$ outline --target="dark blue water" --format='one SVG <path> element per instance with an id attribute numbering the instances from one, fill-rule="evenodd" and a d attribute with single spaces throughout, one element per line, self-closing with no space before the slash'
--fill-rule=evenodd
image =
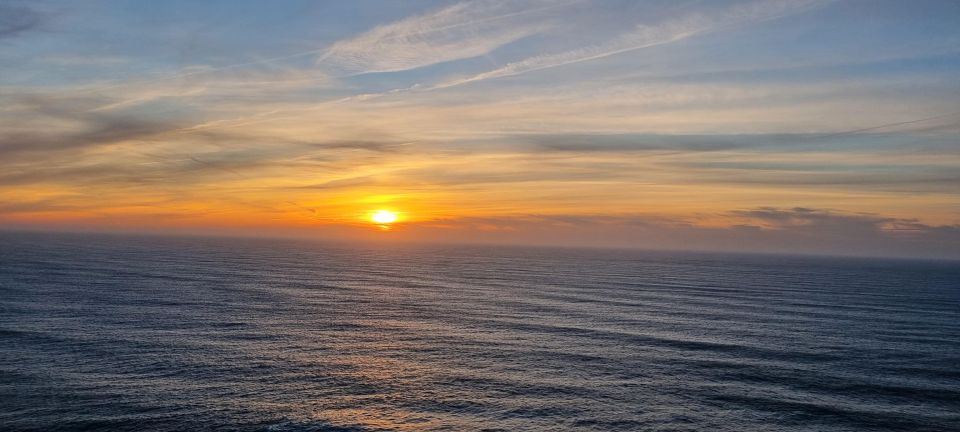
<path id="1" fill-rule="evenodd" d="M 960 267 L 958 263 L 582 250 L 458 247 L 334 246 L 310 242 L 0 233 L 0 431 L 156 430 L 321 431 L 893 431 L 960 431 Z"/>

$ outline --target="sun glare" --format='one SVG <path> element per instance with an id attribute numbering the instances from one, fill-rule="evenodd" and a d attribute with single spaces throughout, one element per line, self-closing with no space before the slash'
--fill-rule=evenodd
<path id="1" fill-rule="evenodd" d="M 397 221 L 398 217 L 397 213 L 391 211 L 385 210 L 378 210 L 371 214 L 371 220 L 378 224 L 389 224 Z"/>

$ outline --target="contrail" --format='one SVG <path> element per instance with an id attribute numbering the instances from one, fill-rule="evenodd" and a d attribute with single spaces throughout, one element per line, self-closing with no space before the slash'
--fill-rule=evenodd
<path id="1" fill-rule="evenodd" d="M 172 80 L 190 76 L 199 75 L 260 64 L 267 64 L 279 61 L 323 53 L 325 55 L 331 48 L 324 48 L 320 49 L 307 51 L 276 57 L 222 66 L 198 71 L 179 73 L 145 80 L 135 81 L 124 81 L 109 85 L 92 88 L 75 90 L 79 94 L 93 93 L 118 88 L 132 84 L 148 84 Z"/>
<path id="2" fill-rule="evenodd" d="M 303 210 L 310 212 L 315 218 L 317 215 L 317 210 L 314 208 L 312 208 L 304 206 L 292 201 L 285 201 L 289 204 Z"/>
<path id="3" fill-rule="evenodd" d="M 885 124 L 859 129 L 833 133 L 821 135 L 814 137 L 820 139 L 851 135 L 869 131 L 905 125 L 924 122 L 934 120 L 956 116 L 960 115 L 960 112 L 952 112 L 954 113 L 945 114 L 936 116 L 906 121 L 897 122 Z"/>
<path id="4" fill-rule="evenodd" d="M 204 161 L 192 156 L 189 159 L 197 163 L 216 169 L 221 170 L 245 179 L 250 178 L 240 173 L 235 170 L 225 167 L 223 167 L 213 163 Z"/>

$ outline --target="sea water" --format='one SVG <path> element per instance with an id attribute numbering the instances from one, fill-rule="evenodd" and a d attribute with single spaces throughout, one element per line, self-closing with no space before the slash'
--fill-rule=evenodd
<path id="1" fill-rule="evenodd" d="M 0 430 L 10 431 L 720 431 L 960 431 L 960 265 L 955 262 L 605 250 L 444 246 L 351 245 L 304 241 L 98 235 L 0 233 Z"/>

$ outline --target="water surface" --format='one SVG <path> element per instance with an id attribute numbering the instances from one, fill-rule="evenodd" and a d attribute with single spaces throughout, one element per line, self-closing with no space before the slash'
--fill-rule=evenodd
<path id="1" fill-rule="evenodd" d="M 442 430 L 472 431 L 960 431 L 960 264 L 941 262 L 557 249 L 419 246 L 349 246 L 295 241 L 2 233 L 0 247 L 0 429 L 7 431 L 153 430 L 320 431 Z"/>

